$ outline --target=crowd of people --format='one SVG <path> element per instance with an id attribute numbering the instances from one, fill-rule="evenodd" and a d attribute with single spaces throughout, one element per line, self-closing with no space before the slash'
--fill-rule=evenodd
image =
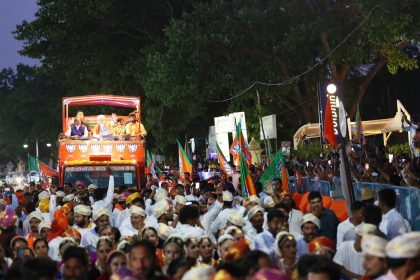
<path id="1" fill-rule="evenodd" d="M 184 174 L 182 182 L 177 174 L 163 174 L 158 178 L 151 174 L 147 175 L 147 184 L 141 191 L 123 186 L 115 186 L 111 168 L 107 168 L 110 183 L 106 186 L 85 185 L 80 182 L 76 187 L 69 184 L 59 187 L 52 185 L 44 190 L 41 184 L 31 183 L 22 190 L 2 189 L 0 221 L 0 278 L 11 279 L 293 279 L 419 279 L 420 269 L 420 232 L 412 232 L 409 224 L 395 208 L 398 197 L 393 189 L 384 189 L 375 194 L 363 195 L 363 201 L 354 201 L 351 206 L 351 213 L 347 219 L 339 221 L 334 211 L 324 207 L 321 194 L 315 191 L 309 193 L 306 211 L 301 211 L 296 207 L 293 194 L 285 192 L 280 179 L 275 179 L 256 195 L 242 197 L 230 178 L 224 175 L 212 177 L 197 184 L 190 179 L 190 174 Z"/>

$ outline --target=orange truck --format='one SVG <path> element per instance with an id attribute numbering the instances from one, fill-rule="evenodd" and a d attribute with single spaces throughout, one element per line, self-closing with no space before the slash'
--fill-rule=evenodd
<path id="1" fill-rule="evenodd" d="M 75 187 L 81 181 L 86 187 L 90 184 L 94 184 L 101 188 L 108 188 L 108 176 L 105 168 L 109 165 L 113 171 L 115 186 L 125 185 L 131 187 L 140 188 L 143 180 L 145 165 L 145 141 L 139 136 L 123 138 L 113 137 L 108 137 L 105 139 L 95 139 L 90 132 L 88 137 L 81 139 L 77 139 L 66 137 L 60 137 L 59 142 L 58 162 L 59 166 L 58 170 L 59 182 L 61 186 L 65 183 L 70 183 Z M 140 97 L 105 95 L 88 95 L 86 96 L 64 97 L 62 100 L 62 123 L 63 135 L 69 128 L 75 117 L 69 115 L 69 108 L 73 106 L 107 106 L 130 108 L 140 113 Z M 96 124 L 97 116 L 85 116 L 83 122 L 92 129 Z M 111 130 L 115 122 L 116 114 L 104 116 Z M 127 116 L 117 116 L 123 118 L 124 124 L 127 119 Z M 138 123 L 142 122 L 139 117 Z"/>

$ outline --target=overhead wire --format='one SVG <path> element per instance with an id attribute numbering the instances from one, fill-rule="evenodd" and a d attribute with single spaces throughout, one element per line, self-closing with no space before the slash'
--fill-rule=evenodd
<path id="1" fill-rule="evenodd" d="M 316 63 L 301 73 L 293 77 L 281 82 L 275 83 L 271 83 L 256 81 L 249 86 L 245 89 L 238 93 L 228 98 L 218 100 L 214 100 L 206 99 L 201 96 L 198 98 L 202 101 L 212 103 L 221 103 L 229 101 L 235 99 L 251 90 L 254 86 L 258 85 L 273 86 L 283 86 L 288 85 L 292 83 L 296 80 L 310 72 L 325 61 L 329 57 L 334 53 L 357 31 L 368 21 L 374 10 L 376 10 L 379 6 L 378 4 L 371 9 L 365 17 L 352 31 L 348 33 L 342 41 L 338 44 L 329 52 Z"/>

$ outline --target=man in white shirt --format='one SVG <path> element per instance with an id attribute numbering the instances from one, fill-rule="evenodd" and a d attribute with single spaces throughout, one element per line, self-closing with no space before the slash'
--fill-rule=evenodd
<path id="1" fill-rule="evenodd" d="M 210 232 L 211 236 L 217 236 L 218 231 L 226 226 L 227 217 L 233 213 L 237 213 L 237 210 L 233 209 L 232 207 L 233 195 L 228 191 L 223 191 L 222 197 L 223 201 L 222 211 L 221 211 L 212 224 L 210 228 Z"/>
<path id="2" fill-rule="evenodd" d="M 405 221 L 401 214 L 395 209 L 397 201 L 397 197 L 395 191 L 392 189 L 383 189 L 378 192 L 379 206 L 383 214 L 381 224 L 380 222 L 379 228 L 387 237 L 388 241 L 399 235 L 411 231 L 408 224 Z"/>
<path id="3" fill-rule="evenodd" d="M 184 239 L 189 238 L 200 238 L 206 236 L 205 232 L 202 228 L 198 226 L 199 223 L 200 213 L 197 207 L 192 205 L 186 205 L 180 210 L 179 217 L 179 221 L 175 230 L 175 232 L 183 236 Z"/>
<path id="4" fill-rule="evenodd" d="M 88 231 L 82 236 L 81 243 L 80 245 L 85 248 L 89 249 L 90 252 L 96 252 L 96 248 L 97 242 L 99 238 L 99 231 L 102 227 L 111 225 L 110 224 L 110 212 L 105 208 L 98 208 L 100 209 L 96 209 L 93 213 L 93 220 L 96 226 L 92 229 Z"/>
<path id="5" fill-rule="evenodd" d="M 376 230 L 376 226 L 369 224 L 362 223 L 356 227 L 356 240 L 344 241 L 338 248 L 333 260 L 340 268 L 341 272 L 351 278 L 355 279 L 359 279 L 365 272 L 362 265 L 363 258 L 363 254 L 362 250 L 361 243 L 363 237 L 369 234 L 373 234 Z"/>
<path id="6" fill-rule="evenodd" d="M 338 225 L 337 232 L 337 246 L 338 246 L 344 241 L 355 240 L 356 236 L 355 227 L 363 222 L 363 211 L 364 203 L 360 201 L 356 201 L 352 203 L 351 208 L 351 217 L 342 222 Z"/>
<path id="7" fill-rule="evenodd" d="M 83 235 L 94 227 L 95 225 L 91 223 L 90 219 L 91 217 L 92 212 L 90 207 L 85 205 L 80 204 L 74 207 L 74 221 L 75 225 L 73 226 L 81 235 L 83 238 Z"/>
<path id="8" fill-rule="evenodd" d="M 370 234 L 363 237 L 362 240 L 361 245 L 363 253 L 363 269 L 365 269 L 365 275 L 371 279 L 375 279 L 387 272 L 387 268 L 386 255 L 385 248 L 387 244 L 387 240 L 375 235 Z"/>
<path id="9" fill-rule="evenodd" d="M 92 206 L 92 210 L 94 211 L 99 208 L 104 208 L 108 209 L 108 210 L 111 214 L 112 212 L 113 205 L 112 205 L 114 189 L 114 177 L 112 174 L 112 170 L 110 166 L 106 166 L 106 172 L 107 172 L 109 176 L 109 180 L 107 192 L 105 198 L 103 195 L 103 189 L 98 189 L 97 187 L 94 191 L 95 201 Z"/>
<path id="10" fill-rule="evenodd" d="M 267 215 L 267 222 L 268 230 L 264 230 L 263 232 L 256 235 L 253 241 L 252 246 L 252 250 L 259 250 L 264 252 L 268 254 L 272 261 L 276 261 L 276 254 L 275 250 L 276 244 L 276 237 L 279 232 L 288 224 L 288 217 L 282 212 L 278 210 L 271 210 Z"/>
<path id="11" fill-rule="evenodd" d="M 130 219 L 128 221 L 128 219 L 124 221 L 123 222 L 120 227 L 121 229 L 121 236 L 124 237 L 130 237 L 138 234 L 140 230 L 140 233 L 144 226 L 144 222 L 146 217 L 146 213 L 145 210 L 135 205 L 134 205 L 130 207 L 129 211 L 130 215 Z"/>

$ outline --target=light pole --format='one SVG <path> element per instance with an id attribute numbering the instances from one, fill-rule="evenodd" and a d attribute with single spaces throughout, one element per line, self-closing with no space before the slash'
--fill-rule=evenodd
<path id="1" fill-rule="evenodd" d="M 41 138 L 42 139 L 36 138 L 34 138 L 35 145 L 36 151 L 36 158 L 39 158 L 39 140 L 44 140 Z M 24 145 L 23 143 L 23 148 L 26 149 L 30 148 L 29 147 L 29 145 L 25 143 Z M 47 142 L 46 145 L 46 147 L 51 148 L 51 143 Z M 27 142 L 31 141 L 33 139 L 29 138 Z"/>

